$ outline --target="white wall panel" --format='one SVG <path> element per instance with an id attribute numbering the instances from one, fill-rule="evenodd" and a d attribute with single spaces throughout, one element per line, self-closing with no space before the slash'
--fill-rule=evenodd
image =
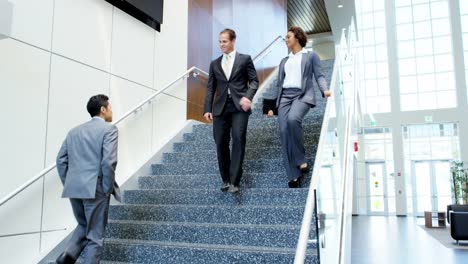
<path id="1" fill-rule="evenodd" d="M 8 0 L 13 6 L 13 17 L 11 27 L 11 36 L 26 42 L 37 46 L 50 51 L 53 16 L 53 0 L 44 0 L 40 1 L 34 0 Z"/>
<path id="2" fill-rule="evenodd" d="M 144 107 L 143 110 L 132 116 L 118 125 L 119 131 L 119 146 L 117 172 L 117 181 L 121 184 L 148 158 L 151 152 L 152 122 L 153 118 L 153 114 L 150 107 Z M 149 89 L 116 77 L 112 77 L 111 82 L 110 100 L 113 107 L 114 120 L 116 120 L 135 106 L 149 97 L 154 91 Z"/>
<path id="3" fill-rule="evenodd" d="M 44 153 L 47 113 L 48 78 L 50 55 L 43 51 L 10 39 L 0 40 L 0 120 L 2 128 L 0 132 L 0 175 L 2 175 L 0 187 L 0 197 L 3 197 L 42 170 L 44 165 Z"/>
<path id="4" fill-rule="evenodd" d="M 161 32 L 156 32 L 155 59 L 155 89 L 161 89 L 176 78 L 181 74 L 186 71 L 189 66 L 187 64 L 187 57 L 188 45 L 187 41 L 188 31 L 188 1 L 165 1 L 164 22 L 161 26 Z"/>
<path id="5" fill-rule="evenodd" d="M 52 59 L 48 124 L 47 147 L 47 164 L 51 164 L 54 162 L 59 149 L 66 135 L 70 129 L 84 122 L 88 121 L 90 117 L 86 109 L 86 104 L 91 96 L 102 93 L 109 94 L 109 74 L 94 69 L 54 55 Z"/>
<path id="6" fill-rule="evenodd" d="M 53 41 L 53 51 L 62 55 L 109 72 L 110 62 L 112 25 L 112 14 L 113 6 L 102 0 L 61 0 L 55 2 L 55 11 Z"/>
<path id="7" fill-rule="evenodd" d="M 154 40 L 155 32 L 153 29 L 118 9 L 114 7 L 114 18 L 112 44 L 112 73 L 121 76 L 149 87 L 153 87 L 153 74 Z"/>

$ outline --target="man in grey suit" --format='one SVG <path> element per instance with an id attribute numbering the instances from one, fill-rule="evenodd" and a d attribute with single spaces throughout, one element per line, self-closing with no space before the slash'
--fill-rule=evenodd
<path id="1" fill-rule="evenodd" d="M 62 197 L 70 198 L 74 215 L 78 224 L 69 241 L 64 252 L 57 258 L 56 263 L 75 263 L 84 249 L 84 263 L 99 263 L 101 257 L 110 198 L 113 193 L 115 197 L 120 202 L 119 188 L 115 181 L 115 171 L 117 163 L 117 153 L 118 131 L 116 126 L 112 125 L 112 111 L 108 96 L 102 95 L 97 95 L 90 98 L 87 104 L 87 110 L 93 119 L 72 129 L 68 134 L 58 154 L 56 162 L 59 176 L 64 186 Z"/>

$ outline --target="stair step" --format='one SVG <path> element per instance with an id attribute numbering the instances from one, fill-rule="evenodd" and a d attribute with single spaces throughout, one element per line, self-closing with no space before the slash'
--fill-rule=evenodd
<path id="1" fill-rule="evenodd" d="M 255 247 L 251 246 L 247 247 L 228 245 L 213 245 L 201 244 L 156 242 L 152 241 L 115 239 L 106 239 L 104 248 L 103 259 L 108 259 L 141 263 L 149 263 L 153 264 L 164 263 L 218 264 L 221 263 L 292 263 L 294 258 L 295 250 L 294 248 Z M 318 263 L 318 259 L 314 250 L 309 250 L 306 259 L 306 263 Z"/>
<path id="2" fill-rule="evenodd" d="M 302 220 L 302 216 L 304 209 L 304 204 L 297 203 L 296 205 L 251 206 L 189 205 L 133 205 L 127 204 L 111 205 L 109 211 L 109 220 L 132 220 L 151 221 L 174 222 L 211 223 L 238 224 L 249 224 L 272 225 L 280 224 L 287 225 L 300 225 Z"/>
<path id="3" fill-rule="evenodd" d="M 280 137 L 278 131 L 270 131 L 269 135 L 265 130 L 266 133 L 255 135 L 248 135 L 246 140 L 247 144 L 251 145 L 260 146 L 264 145 L 267 146 L 276 145 L 280 145 Z M 185 143 L 195 143 L 214 144 L 214 139 L 212 134 L 202 135 L 191 133 L 187 133 L 182 136 Z M 320 135 L 320 131 L 314 130 L 307 130 L 304 134 L 304 142 L 318 142 Z"/>
<path id="4" fill-rule="evenodd" d="M 306 199 L 308 189 L 303 188 L 293 189 L 242 189 L 236 194 L 222 192 L 218 189 L 200 189 L 160 190 L 128 190 L 124 191 L 124 202 L 130 204 L 176 204 L 209 205 L 275 205 L 279 204 L 284 205 L 291 205 L 304 204 Z"/>
<path id="5" fill-rule="evenodd" d="M 269 129 L 272 131 L 278 131 L 278 121 L 276 117 L 270 118 L 252 121 L 253 122 L 249 122 L 247 131 L 252 130 L 254 133 L 256 129 Z M 323 113 L 316 117 L 314 116 L 304 119 L 303 124 L 304 127 L 313 126 L 321 126 Z M 193 126 L 193 132 L 195 133 L 200 132 L 204 133 L 212 131 L 212 124 L 199 124 Z"/>
<path id="6" fill-rule="evenodd" d="M 163 164 L 152 164 L 152 175 L 164 175 L 207 174 L 219 173 L 218 161 L 214 160 L 210 160 L 203 163 L 197 162 L 186 162 Z M 242 168 L 245 173 L 254 173 L 252 172 L 261 173 L 286 173 L 285 168 L 283 164 L 283 160 L 279 158 L 275 159 L 259 159 L 255 161 L 253 160 L 244 161 Z M 313 164 L 313 160 L 308 160 L 309 164 Z"/>
<path id="7" fill-rule="evenodd" d="M 216 151 L 214 149 L 210 150 L 203 150 L 187 149 L 185 152 L 183 147 L 179 147 L 177 152 L 163 154 L 163 163 L 179 163 L 183 162 L 186 163 L 195 162 L 216 161 L 217 159 Z M 246 149 L 244 162 L 256 160 L 260 157 L 275 159 L 281 159 L 282 157 L 281 147 L 277 146 L 271 147 L 258 147 L 247 145 Z M 316 150 L 318 144 L 314 144 L 312 145 L 306 145 L 306 156 L 311 157 L 315 156 Z"/>
<path id="8" fill-rule="evenodd" d="M 138 185 L 140 189 L 186 189 L 190 188 L 203 189 L 213 189 L 220 188 L 223 183 L 219 174 L 190 174 L 188 175 L 154 175 L 140 176 L 138 180 Z M 288 188 L 288 179 L 285 173 L 244 173 L 241 179 L 241 187 L 246 188 Z"/>
<path id="9" fill-rule="evenodd" d="M 109 221 L 107 229 L 107 236 L 116 239 L 146 240 L 164 242 L 194 243 L 224 245 L 250 246 L 273 247 L 295 248 L 298 238 L 300 230 L 300 225 L 245 225 L 193 223 L 133 221 Z"/>

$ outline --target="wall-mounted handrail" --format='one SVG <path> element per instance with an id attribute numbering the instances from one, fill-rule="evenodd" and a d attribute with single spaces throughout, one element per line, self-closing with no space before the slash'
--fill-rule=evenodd
<path id="1" fill-rule="evenodd" d="M 151 95 L 146 99 L 130 110 L 117 120 L 113 123 L 116 125 L 120 123 L 133 114 L 131 113 L 136 113 L 138 110 L 157 96 L 163 93 L 178 81 L 192 74 L 196 75 L 196 76 L 200 75 L 208 78 L 208 73 L 196 67 L 192 67 L 179 76 L 173 81 L 164 87 L 163 89 L 159 90 Z M 43 170 L 31 179 L 13 191 L 0 201 L 0 206 L 1 206 L 13 198 L 21 192 L 37 181 L 43 177 L 52 170 L 56 168 L 56 163 Z"/>

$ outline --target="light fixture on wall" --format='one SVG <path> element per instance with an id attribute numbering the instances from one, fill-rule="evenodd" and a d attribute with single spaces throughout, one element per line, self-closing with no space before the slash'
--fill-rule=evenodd
<path id="1" fill-rule="evenodd" d="M 338 3 L 337 7 L 339 8 L 343 8 L 343 5 L 342 0 L 339 0 Z"/>
<path id="2" fill-rule="evenodd" d="M 13 8 L 13 4 L 8 1 L 4 0 L 0 0 L 0 39 L 8 38 L 10 36 L 11 30 L 12 20 Z"/>

